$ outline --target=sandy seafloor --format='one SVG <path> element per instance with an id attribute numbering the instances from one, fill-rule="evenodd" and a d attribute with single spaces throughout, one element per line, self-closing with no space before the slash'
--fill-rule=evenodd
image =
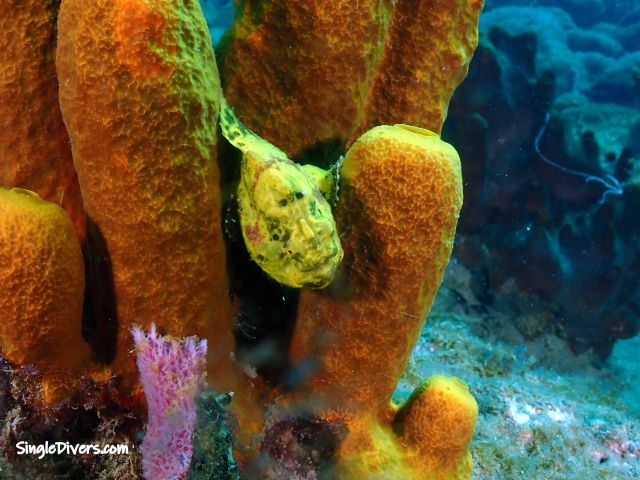
<path id="1" fill-rule="evenodd" d="M 531 318 L 520 318 L 487 309 L 476 300 L 468 285 L 471 276 L 453 260 L 448 269 L 446 277 L 396 394 L 396 400 L 403 400 L 425 377 L 435 373 L 457 376 L 468 383 L 479 405 L 480 414 L 472 446 L 474 461 L 474 480 L 544 480 L 548 479 L 613 480 L 640 479 L 640 370 L 639 365 L 640 337 L 617 343 L 612 356 L 603 364 L 597 364 L 588 355 L 574 356 L 562 339 L 548 332 L 548 326 Z M 0 457 L 0 479 L 28 478 L 18 474 Z"/>
<path id="2" fill-rule="evenodd" d="M 475 480 L 601 479 L 640 479 L 640 338 L 617 342 L 612 357 L 602 364 L 586 355 L 573 356 L 563 340 L 554 334 L 538 319 L 517 317 L 486 309 L 475 298 L 468 285 L 471 276 L 453 260 L 439 294 L 396 394 L 398 400 L 405 399 L 424 377 L 436 373 L 458 376 L 468 384 L 479 405 L 479 418 L 472 446 Z"/>

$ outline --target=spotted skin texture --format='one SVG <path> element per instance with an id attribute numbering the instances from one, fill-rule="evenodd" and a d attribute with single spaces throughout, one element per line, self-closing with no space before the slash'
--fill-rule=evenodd
<path id="1" fill-rule="evenodd" d="M 122 377 L 124 386 L 138 385 L 129 329 L 134 323 L 145 329 L 154 321 L 160 333 L 179 337 L 195 335 L 209 339 L 209 368 L 216 386 L 223 390 L 230 387 L 226 374 L 233 370 L 229 356 L 234 347 L 221 225 L 219 172 L 216 160 L 216 123 L 218 118 L 220 89 L 216 64 L 206 23 L 197 1 L 149 0 L 64 0 L 60 12 L 57 63 L 60 80 L 60 99 L 64 118 L 71 134 L 73 153 L 88 216 L 102 235 L 112 267 L 118 328 L 116 354 L 110 368 Z"/>
<path id="2" fill-rule="evenodd" d="M 390 399 L 424 323 L 440 284 L 451 253 L 457 220 L 462 203 L 462 184 L 459 158 L 454 148 L 444 142 L 434 132 L 405 125 L 375 127 L 359 138 L 347 153 L 341 172 L 340 196 L 335 214 L 345 253 L 345 257 L 333 283 L 323 291 L 302 290 L 291 351 L 292 361 L 313 361 L 317 366 L 300 393 L 302 398 L 311 396 L 317 400 L 322 415 L 327 418 L 339 418 L 347 423 L 350 432 L 337 454 L 340 479 L 373 478 L 448 479 L 469 478 L 470 470 L 464 470 L 462 476 L 427 465 L 414 462 L 415 451 L 391 430 L 390 424 L 396 411 L 389 406 Z"/>
<path id="3" fill-rule="evenodd" d="M 268 161 L 251 152 L 244 155 L 241 177 L 237 193 L 240 219 L 243 226 L 243 235 L 248 251 L 261 268 L 279 283 L 295 288 L 322 288 L 330 283 L 342 258 L 342 251 L 330 205 L 316 188 L 312 178 L 298 165 L 288 160 Z"/>
<path id="4" fill-rule="evenodd" d="M 55 67 L 56 35 L 56 22 L 59 0 L 0 0 L 0 89 L 0 187 L 19 187 L 37 192 L 42 198 L 61 205 L 70 216 L 81 239 L 85 236 L 85 222 L 79 186 L 73 165 L 68 135 L 62 119 L 58 98 L 58 84 Z"/>
<path id="5" fill-rule="evenodd" d="M 84 286 L 84 267 L 80 244 L 68 215 L 58 205 L 43 200 L 33 192 L 19 189 L 0 189 L 0 346 L 7 359 L 15 365 L 33 365 L 42 372 L 45 401 L 53 403 L 71 394 L 76 380 L 86 371 L 90 355 L 89 348 L 81 336 Z"/>
<path id="6" fill-rule="evenodd" d="M 276 144 L 293 158 L 322 143 L 333 141 L 348 146 L 363 132 L 379 124 L 409 123 L 439 132 L 445 117 L 449 98 L 466 74 L 469 62 L 477 44 L 477 24 L 483 0 L 365 0 L 357 2 L 350 0 L 310 0 L 303 2 L 284 0 L 249 0 L 239 3 L 240 8 L 233 26 L 219 46 L 224 94 L 247 126 L 266 139 Z"/>
<path id="7" fill-rule="evenodd" d="M 321 288 L 330 283 L 342 256 L 342 251 L 330 205 L 316 186 L 322 186 L 330 192 L 333 187 L 325 185 L 332 179 L 331 173 L 312 166 L 302 167 L 288 159 L 285 153 L 246 128 L 223 99 L 220 124 L 222 133 L 228 141 L 242 152 L 241 174 L 237 191 L 239 215 L 246 247 L 253 260 L 270 276 L 282 284 L 295 288 L 309 287 Z"/>

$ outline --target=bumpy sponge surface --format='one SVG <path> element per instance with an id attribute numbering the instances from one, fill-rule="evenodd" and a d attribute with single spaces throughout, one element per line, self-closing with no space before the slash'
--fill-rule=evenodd
<path id="1" fill-rule="evenodd" d="M 346 155 L 341 172 L 340 196 L 335 214 L 344 250 L 344 259 L 332 284 L 321 291 L 302 291 L 291 353 L 294 360 L 308 358 L 318 363 L 318 369 L 309 381 L 309 388 L 316 395 L 324 396 L 336 407 L 359 411 L 384 409 L 406 364 L 440 283 L 451 252 L 457 219 L 462 202 L 462 187 L 459 158 L 454 148 L 429 131 L 402 125 L 376 127 L 359 138 Z"/>
<path id="2" fill-rule="evenodd" d="M 55 204 L 43 200 L 33 192 L 17 189 L 0 189 L 0 345 L 4 354 L 12 363 L 20 365 L 32 364 L 44 373 L 44 393 L 47 400 L 52 401 L 64 396 L 73 382 L 74 377 L 86 369 L 89 358 L 89 350 L 81 335 L 84 286 L 84 267 L 80 245 L 72 224 L 65 211 Z"/>
<path id="3" fill-rule="evenodd" d="M 19 187 L 37 192 L 42 198 L 60 204 L 70 215 L 80 237 L 84 236 L 84 215 L 77 177 L 73 166 L 68 136 L 61 115 L 58 98 L 58 82 L 55 69 L 56 35 L 56 23 L 59 0 L 0 0 L 0 187 Z"/>
<path id="4" fill-rule="evenodd" d="M 226 374 L 233 345 L 221 221 L 219 173 L 216 158 L 216 127 L 221 93 L 215 59 L 207 26 L 197 0 L 174 1 L 158 0 L 66 0 L 62 5 L 59 17 L 59 40 L 57 58 L 62 112 L 71 136 L 73 153 L 88 216 L 103 239 L 112 270 L 118 328 L 117 345 L 113 369 L 132 385 L 137 379 L 129 329 L 135 323 L 146 329 L 153 320 L 161 333 L 180 337 L 192 335 L 210 339 L 210 370 Z"/>
<path id="5" fill-rule="evenodd" d="M 394 430 L 400 437 L 400 441 L 409 448 L 411 461 L 422 471 L 429 472 L 430 478 L 444 478 L 448 479 L 469 478 L 472 470 L 472 462 L 469 448 L 478 415 L 478 407 L 466 384 L 454 377 L 435 375 L 426 380 L 422 386 L 416 389 L 407 402 L 399 410 L 393 423 Z"/>
<path id="6" fill-rule="evenodd" d="M 351 144 L 362 132 L 381 124 L 408 123 L 440 132 L 450 97 L 467 72 L 468 65 L 478 40 L 477 21 L 484 2 L 480 0 L 397 0 L 393 1 L 365 0 L 314 0 L 298 1 L 282 0 L 262 1 L 249 0 L 237 3 L 239 8 L 233 26 L 220 43 L 223 85 L 227 98 L 249 128 L 280 147 L 293 158 L 323 144 Z"/>

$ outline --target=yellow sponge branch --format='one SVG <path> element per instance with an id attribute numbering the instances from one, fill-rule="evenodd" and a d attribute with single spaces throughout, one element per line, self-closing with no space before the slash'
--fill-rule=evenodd
<path id="1" fill-rule="evenodd" d="M 462 187 L 459 158 L 454 149 L 435 135 L 398 126 L 380 126 L 369 131 L 356 141 L 345 157 L 341 172 L 340 198 L 335 213 L 345 252 L 345 257 L 333 283 L 322 291 L 302 291 L 291 351 L 293 359 L 313 358 L 319 362 L 319 367 L 308 387 L 316 394 L 326 395 L 334 405 L 356 411 L 371 409 L 381 411 L 388 402 L 414 345 L 440 283 L 451 252 L 457 219 L 462 202 Z"/>
<path id="2" fill-rule="evenodd" d="M 63 398 L 72 392 L 74 380 L 87 371 L 90 352 L 82 337 L 82 314 L 84 290 L 84 264 L 79 241 L 70 218 L 58 205 L 41 199 L 36 193 L 20 189 L 0 189 L 0 346 L 7 359 L 17 365 L 33 365 L 42 371 L 45 400 L 50 403 Z"/>
<path id="3" fill-rule="evenodd" d="M 456 224 L 462 203 L 462 185 L 459 157 L 454 149 L 433 132 L 408 125 L 378 126 L 361 136 L 346 154 L 341 173 L 340 198 L 336 210 L 336 218 L 344 246 L 345 258 L 333 283 L 322 291 L 302 291 L 291 351 L 293 361 L 314 361 L 317 365 L 302 393 L 317 398 L 321 417 L 330 418 L 341 417 L 350 432 L 337 451 L 338 478 L 342 480 L 396 478 L 422 480 L 453 480 L 469 478 L 471 467 L 468 445 L 477 415 L 476 403 L 461 382 L 440 377 L 430 379 L 394 417 L 395 409 L 389 402 L 437 292 L 451 253 Z"/>

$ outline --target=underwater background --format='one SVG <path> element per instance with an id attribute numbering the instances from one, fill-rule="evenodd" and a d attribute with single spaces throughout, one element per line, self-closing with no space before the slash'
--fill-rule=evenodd
<path id="1" fill-rule="evenodd" d="M 479 403 L 480 417 L 472 446 L 475 479 L 579 478 L 618 479 L 640 478 L 640 338 L 636 337 L 640 326 L 640 175 L 637 160 L 640 149 L 640 4 L 633 0 L 487 0 L 480 21 L 480 41 L 465 82 L 454 92 L 442 138 L 455 145 L 462 156 L 465 198 L 451 265 L 395 397 L 405 400 L 421 379 L 435 373 L 453 374 L 468 382 Z M 214 41 L 220 38 L 232 16 L 231 2 L 202 1 Z"/>
<path id="2" fill-rule="evenodd" d="M 471 61 L 468 75 L 451 98 L 441 137 L 459 151 L 465 192 L 452 254 L 442 285 L 393 397 L 399 404 L 412 398 L 412 394 L 430 375 L 447 375 L 462 378 L 478 403 L 478 419 L 469 449 L 473 459 L 472 478 L 492 480 L 523 479 L 640 479 L 640 146 L 640 2 L 636 0 L 487 0 L 479 21 L 479 44 Z M 280 375 L 286 354 L 278 338 L 270 338 L 267 328 L 283 321 L 295 307 L 295 291 L 267 282 L 237 286 L 241 290 L 256 290 L 256 305 L 243 305 L 237 333 L 239 359 L 255 365 L 264 375 Z M 208 394 L 200 399 L 199 422 L 194 459 L 217 466 L 216 473 L 191 473 L 190 478 L 239 478 L 231 451 L 231 436 L 223 422 L 225 405 L 232 399 Z M 65 417 L 59 425 L 75 424 L 79 432 L 98 428 L 103 439 L 141 438 L 141 424 L 135 409 L 108 387 L 82 400 L 107 415 L 119 411 L 106 426 L 78 415 L 77 424 Z M 133 455 L 126 460 L 101 459 L 88 468 L 73 459 L 44 461 L 42 478 L 136 478 L 130 472 L 139 469 L 140 458 Z M 62 432 L 38 419 L 26 423 L 8 399 L 0 402 L 4 439 L 14 441 L 18 431 L 33 431 L 37 440 Z M 233 22 L 234 2 L 199 0 L 218 55 L 224 48 L 224 34 Z M 222 218 L 231 258 L 240 272 L 258 270 L 247 256 L 231 200 Z M 0 479 L 35 478 L 39 464 L 9 456 L 0 458 Z M 311 421 L 293 429 L 301 445 L 310 438 L 341 434 Z M 314 464 L 291 473 L 276 469 L 261 478 L 317 479 L 330 477 L 316 472 Z M 10 382 L 27 384 L 33 372 L 23 371 L 14 378 L 0 376 L 0 392 L 7 396 Z M 304 454 L 284 442 L 274 447 L 274 458 L 304 458 Z M 202 344 L 170 345 L 196 362 Z M 135 342 L 161 349 L 153 335 L 139 332 Z M 325 145 L 326 167 L 344 145 Z M 85 319 L 85 337 L 101 338 L 114 332 L 92 332 Z M 394 333 L 364 332 L 364 343 Z M 305 372 L 295 371 L 283 381 L 294 385 Z M 314 461 L 326 461 L 332 454 L 321 449 Z M 238 173 L 222 171 L 223 181 Z M 19 403 L 30 404 L 27 394 Z M 226 120 L 239 130 L 236 120 Z"/>
<path id="3" fill-rule="evenodd" d="M 404 379 L 409 386 L 416 374 L 443 371 L 462 376 L 471 385 L 481 411 L 473 447 L 476 478 L 580 478 L 623 479 L 640 478 L 640 340 L 637 336 L 640 324 L 640 242 L 638 153 L 640 149 L 640 4 L 636 1 L 590 0 L 488 0 L 480 20 L 480 40 L 467 77 L 452 98 L 442 137 L 457 147 L 462 157 L 465 194 L 453 259 L 433 310 Z"/>
<path id="4" fill-rule="evenodd" d="M 479 23 L 479 43 L 466 79 L 453 95 L 442 137 L 457 148 L 462 160 L 465 195 L 453 256 L 437 299 L 394 398 L 404 401 L 422 378 L 439 372 L 464 378 L 478 401 L 480 414 L 472 446 L 475 479 L 640 479 L 640 283 L 640 3 L 635 0 L 487 0 Z M 231 2 L 202 1 L 215 43 L 221 37 L 232 17 Z"/>

